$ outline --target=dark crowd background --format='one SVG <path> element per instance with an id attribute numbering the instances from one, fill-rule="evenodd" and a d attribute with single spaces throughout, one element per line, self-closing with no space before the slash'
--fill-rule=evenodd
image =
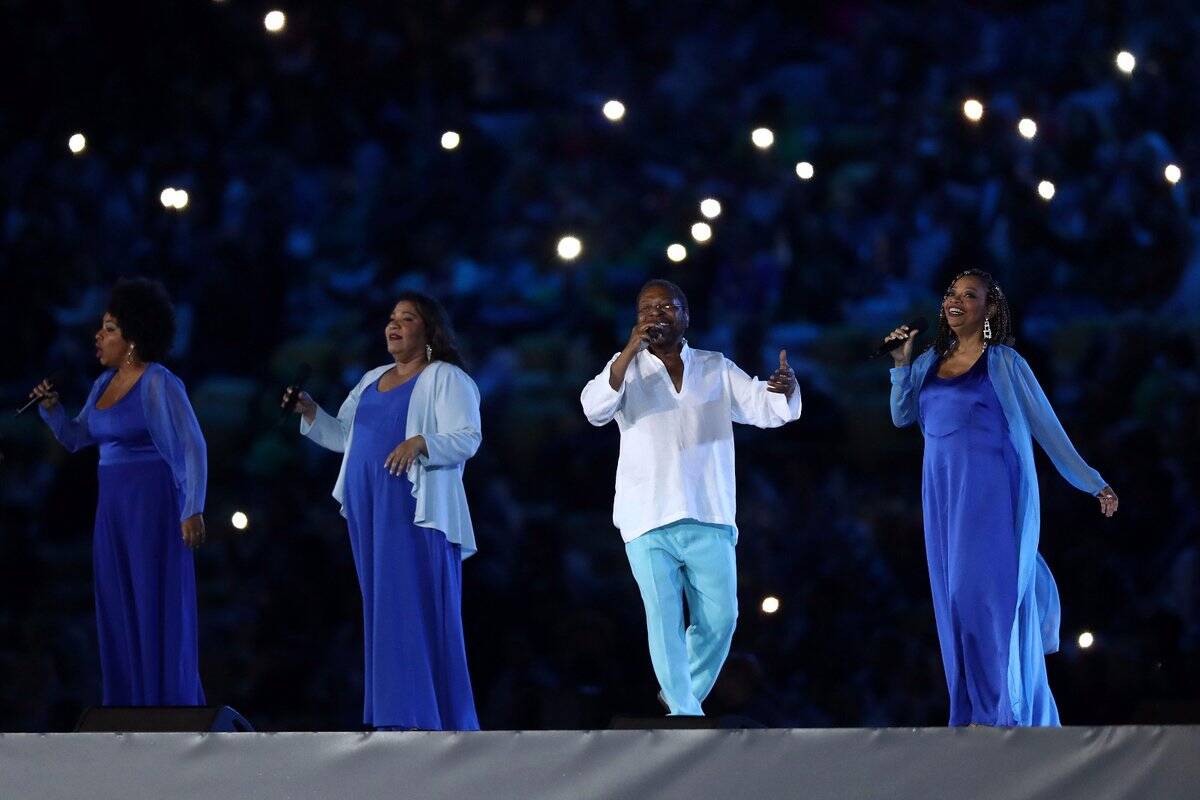
<path id="1" fill-rule="evenodd" d="M 1120 513 L 1108 521 L 1041 458 L 1042 548 L 1063 594 L 1063 649 L 1048 662 L 1065 723 L 1200 722 L 1200 517 L 1197 200 L 1200 12 L 1189 2 L 962 3 L 914 8 L 870 1 L 829 3 L 289 2 L 284 33 L 266 34 L 263 2 L 6 2 L 0 3 L 8 73 L 0 110 L 0 306 L 9 356 L 0 387 L 13 407 L 54 364 L 69 367 L 63 399 L 73 414 L 97 372 L 90 340 L 117 276 L 158 277 L 176 299 L 181 331 L 168 365 L 184 379 L 209 442 L 208 542 L 197 555 L 203 681 L 211 702 L 233 704 L 260 729 L 359 729 L 361 716 L 361 608 L 344 525 L 330 496 L 339 458 L 276 426 L 278 394 L 302 361 L 315 367 L 309 391 L 332 412 L 364 369 L 387 361 L 382 328 L 395 293 L 415 287 L 445 301 L 483 395 L 484 445 L 465 472 L 480 549 L 464 566 L 467 651 L 485 728 L 605 727 L 614 714 L 658 714 L 640 603 L 611 514 L 618 431 L 587 425 L 578 392 L 628 337 L 637 287 L 654 275 L 680 282 L 692 301 L 692 346 L 725 351 L 752 374 L 767 375 L 786 346 L 804 392 L 802 420 L 781 430 L 738 429 L 740 620 L 731 658 L 706 710 L 747 715 L 771 726 L 943 725 L 948 714 L 922 545 L 919 432 L 890 425 L 887 364 L 864 356 L 899 321 L 934 314 L 948 278 L 967 266 L 993 270 L 1011 298 L 1018 340 L 1079 450 L 1121 494 Z M 68 456 L 33 415 L 0 415 L 0 730 L 65 730 L 99 694 L 90 563 L 96 451 Z M 724 203 L 711 243 L 697 246 L 687 233 L 706 195 Z M 179 213 L 158 202 L 163 186 L 186 188 L 191 204 Z M 554 243 L 569 232 L 584 241 L 580 259 L 558 260 Z M 760 124 L 776 131 L 774 147 L 760 152 L 748 136 Z M 619 125 L 599 113 L 610 96 L 629 107 Z M 960 112 L 970 95 L 987 107 L 977 126 Z M 673 240 L 687 244 L 690 257 L 672 265 L 663 250 Z M 1120 48 L 1139 58 L 1132 76 L 1113 66 Z M 1025 114 L 1040 125 L 1032 142 L 1015 132 Z M 78 157 L 65 146 L 76 130 L 89 138 Z M 458 150 L 438 146 L 447 129 L 462 133 Z M 1172 161 L 1184 170 L 1177 186 L 1162 177 Z M 1048 203 L 1035 190 L 1043 178 L 1058 188 Z M 796 177 L 798 160 L 816 165 L 811 181 Z M 767 594 L 782 601 L 775 615 L 759 610 Z M 235 509 L 250 517 L 244 532 L 229 523 Z"/>

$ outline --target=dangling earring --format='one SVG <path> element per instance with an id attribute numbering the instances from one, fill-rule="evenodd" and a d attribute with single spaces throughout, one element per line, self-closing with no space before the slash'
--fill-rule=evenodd
<path id="1" fill-rule="evenodd" d="M 426 344 L 425 350 L 427 362 L 431 362 L 432 358 L 432 348 L 430 344 Z"/>
<path id="2" fill-rule="evenodd" d="M 133 366 L 135 362 L 133 357 L 134 351 L 134 346 L 135 345 L 131 344 L 128 349 L 127 354 L 125 360 L 125 365 Z"/>
<path id="3" fill-rule="evenodd" d="M 992 330 L 990 324 L 990 319 L 985 318 L 985 322 L 983 328 L 983 337 L 986 341 L 992 339 Z"/>

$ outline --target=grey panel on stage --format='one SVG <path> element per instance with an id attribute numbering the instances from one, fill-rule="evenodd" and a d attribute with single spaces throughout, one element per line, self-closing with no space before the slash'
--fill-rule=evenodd
<path id="1" fill-rule="evenodd" d="M 745 798 L 886 798 L 890 800 L 1046 798 L 1056 800 L 1200 798 L 1200 727 L 1131 727 L 1046 729 L 828 729 L 582 731 L 456 733 L 0 734 L 0 798 L 85 797 L 92 799 L 170 797 L 182 800 L 245 797 L 273 800 L 376 798 L 451 798 L 455 800 L 518 798 Z"/>

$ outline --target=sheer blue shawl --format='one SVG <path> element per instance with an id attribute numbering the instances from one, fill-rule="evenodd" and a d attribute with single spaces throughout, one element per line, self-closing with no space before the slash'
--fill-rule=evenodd
<path id="1" fill-rule="evenodd" d="M 986 352 L 988 371 L 1008 424 L 1010 438 L 1020 463 L 1020 485 L 1017 510 L 1019 549 L 1017 605 L 1009 651 L 1008 680 L 1015 721 L 1020 725 L 1057 725 L 1057 714 L 1034 692 L 1038 684 L 1033 677 L 1045 667 L 1034 661 L 1058 650 L 1061 609 L 1057 587 L 1045 561 L 1038 553 L 1040 522 L 1039 494 L 1032 442 L 1035 438 L 1061 475 L 1074 487 L 1096 496 L 1107 484 L 1095 469 L 1090 468 L 1074 448 L 1027 362 L 1011 346 L 991 345 Z M 906 367 L 892 368 L 890 404 L 893 423 L 900 428 L 919 422 L 918 406 L 920 390 L 930 369 L 938 362 L 935 351 L 927 350 Z"/>
<path id="2" fill-rule="evenodd" d="M 175 483 L 182 493 L 182 520 L 203 512 L 207 482 L 207 464 L 206 443 L 181 380 L 161 364 L 152 361 L 140 379 L 143 408 L 150 436 L 155 446 L 172 471 Z M 73 419 L 68 418 L 60 403 L 50 413 L 39 407 L 39 412 L 61 444 L 72 452 L 97 443 L 89 433 L 88 418 L 108 381 L 116 370 L 108 369 L 97 378 L 79 415 Z"/>

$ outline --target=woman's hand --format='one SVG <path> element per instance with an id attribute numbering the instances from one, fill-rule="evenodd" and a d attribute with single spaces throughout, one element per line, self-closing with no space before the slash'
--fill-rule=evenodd
<path id="1" fill-rule="evenodd" d="M 205 540 L 206 533 L 205 524 L 202 514 L 197 514 L 185 519 L 181 522 L 182 540 L 188 547 L 194 549 L 200 546 Z"/>
<path id="2" fill-rule="evenodd" d="M 1099 501 L 1101 513 L 1108 517 L 1112 517 L 1118 509 L 1118 498 L 1116 494 L 1110 486 L 1106 486 L 1096 495 Z"/>
<path id="3" fill-rule="evenodd" d="M 393 475 L 397 476 L 406 472 L 410 465 L 414 463 L 420 455 L 428 455 L 426 443 L 422 436 L 418 435 L 406 440 L 394 448 L 385 460 L 385 469 Z"/>
<path id="4" fill-rule="evenodd" d="M 909 326 L 902 325 L 891 332 L 883 341 L 887 342 L 899 339 L 905 340 L 903 345 L 891 351 L 894 361 L 894 367 L 906 366 L 911 363 L 917 332 L 911 330 Z"/>
<path id="5" fill-rule="evenodd" d="M 49 380 L 44 380 L 34 388 L 28 395 L 29 399 L 37 398 L 41 407 L 46 411 L 50 411 L 59 404 L 59 396 Z"/>
<path id="6" fill-rule="evenodd" d="M 295 403 L 293 407 L 294 413 L 302 414 L 307 422 L 311 425 L 315 420 L 317 405 L 308 393 L 300 390 L 294 386 L 289 386 L 285 391 L 280 404 L 281 408 L 286 408 L 293 397 L 295 397 Z"/>

